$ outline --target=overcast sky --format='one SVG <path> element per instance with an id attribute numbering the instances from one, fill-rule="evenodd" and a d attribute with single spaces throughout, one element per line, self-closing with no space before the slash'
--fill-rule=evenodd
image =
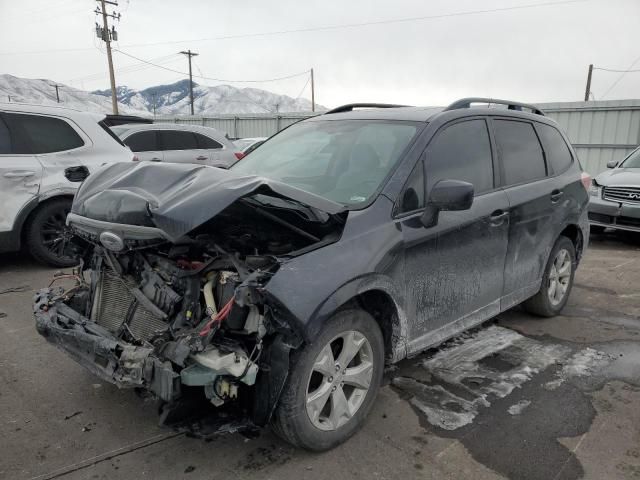
<path id="1" fill-rule="evenodd" d="M 120 0 L 121 21 L 115 23 L 119 33 L 118 48 L 141 59 L 156 60 L 166 67 L 182 72 L 187 70 L 186 58 L 175 53 L 187 48 L 197 52 L 193 73 L 211 78 L 251 80 L 286 76 L 314 68 L 316 79 L 316 101 L 329 107 L 359 100 L 427 105 L 441 105 L 463 96 L 486 96 L 535 102 L 582 100 L 588 65 L 621 70 L 640 67 L 640 0 L 589 0 L 570 3 L 553 0 L 225 0 Z M 108 87 L 106 54 L 95 34 L 95 0 L 0 0 L 0 72 L 28 78 L 46 78 L 89 90 Z M 181 80 L 183 75 L 143 64 L 120 53 L 114 53 L 117 84 L 140 88 Z M 595 70 L 591 89 L 596 99 L 640 98 L 640 73 L 627 73 L 610 92 L 606 92 L 621 74 Z M 339 25 L 454 14 L 539 4 L 535 7 L 337 29 L 225 39 L 211 38 Z M 253 84 L 231 83 L 237 86 L 253 86 L 289 95 L 311 97 L 306 75 L 283 81 Z M 196 79 L 199 84 L 230 83 Z"/>

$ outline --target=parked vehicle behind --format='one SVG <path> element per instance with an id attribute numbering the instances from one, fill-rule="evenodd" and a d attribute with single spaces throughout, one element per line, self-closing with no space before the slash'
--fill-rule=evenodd
<path id="1" fill-rule="evenodd" d="M 240 151 L 246 155 L 261 145 L 266 141 L 268 137 L 250 137 L 238 139 L 233 142 L 240 150 Z"/>
<path id="2" fill-rule="evenodd" d="M 612 161 L 607 164 L 609 170 L 597 175 L 594 179 L 590 189 L 589 216 L 592 231 L 601 232 L 606 228 L 625 231 L 640 232 L 640 146 L 620 162 Z"/>
<path id="3" fill-rule="evenodd" d="M 244 156 L 238 148 L 219 131 L 211 128 L 194 125 L 168 124 L 155 123 L 153 124 L 129 124 L 112 127 L 112 129 L 126 145 L 130 147 L 140 161 L 150 160 L 155 162 L 178 163 L 192 163 L 224 168 L 228 168 Z"/>
<path id="4" fill-rule="evenodd" d="M 63 267 L 75 264 L 76 260 L 67 256 L 63 251 L 69 233 L 65 226 L 65 218 L 70 209 L 73 196 L 79 185 L 87 176 L 101 165 L 118 162 L 131 162 L 133 155 L 105 125 L 105 114 L 93 114 L 65 108 L 12 103 L 0 104 L 0 252 L 17 251 L 24 245 L 38 261 L 54 266 Z"/>
<path id="5" fill-rule="evenodd" d="M 577 266 L 588 242 L 587 191 L 591 178 L 583 173 L 573 150 L 555 123 L 534 106 L 491 100 L 509 109 L 469 108 L 484 99 L 465 99 L 444 108 L 368 108 L 371 104 L 344 106 L 286 128 L 229 170 L 182 165 L 118 164 L 88 179 L 77 195 L 69 218 L 85 268 L 93 270 L 89 284 L 79 275 L 76 290 L 63 297 L 58 290 L 44 289 L 38 295 L 34 309 L 38 331 L 98 376 L 121 387 L 144 387 L 165 402 L 165 413 L 182 404 L 185 392 L 197 388 L 216 407 L 237 405 L 245 422 L 261 426 L 271 422 L 277 434 L 292 444 L 312 450 L 327 450 L 352 436 L 364 422 L 380 387 L 385 362 L 393 363 L 434 346 L 518 304 L 537 315 L 558 315 L 568 300 Z"/>

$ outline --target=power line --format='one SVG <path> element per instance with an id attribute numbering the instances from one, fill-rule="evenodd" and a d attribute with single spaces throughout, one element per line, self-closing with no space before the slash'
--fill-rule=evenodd
<path id="1" fill-rule="evenodd" d="M 625 75 L 631 71 L 640 60 L 640 56 L 636 58 L 628 68 L 627 71 L 621 73 L 620 75 L 605 92 L 601 97 L 601 99 L 604 99 L 609 92 L 620 82 Z"/>
<path id="2" fill-rule="evenodd" d="M 555 6 L 585 2 L 590 0 L 562 0 L 505 7 L 472 10 L 440 14 L 374 21 L 299 28 L 295 29 L 241 34 L 195 39 L 179 40 L 150 43 L 122 45 L 127 48 L 135 48 L 162 45 L 178 44 L 246 38 L 273 36 L 289 34 L 336 30 L 341 29 L 414 22 L 485 14 Z M 58 52 L 73 52 L 91 50 L 90 48 L 73 48 L 69 49 L 16 52 L 0 52 L 0 55 L 19 55 Z"/>
<path id="3" fill-rule="evenodd" d="M 633 73 L 640 72 L 640 69 L 623 70 L 615 69 L 611 69 L 598 67 L 594 67 L 593 70 L 597 70 L 609 72 L 620 73 Z"/>
<path id="4" fill-rule="evenodd" d="M 259 80 L 234 80 L 214 78 L 198 75 L 193 75 L 193 77 L 200 78 L 205 80 L 234 83 L 264 83 L 289 79 L 308 74 L 310 70 L 307 70 L 302 72 L 286 76 L 275 78 Z M 124 55 L 142 62 L 168 71 L 186 76 L 188 73 L 166 67 L 140 58 L 118 49 L 113 50 Z"/>

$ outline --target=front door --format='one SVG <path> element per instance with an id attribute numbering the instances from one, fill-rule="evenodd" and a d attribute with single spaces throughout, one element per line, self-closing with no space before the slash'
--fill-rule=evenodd
<path id="1" fill-rule="evenodd" d="M 438 224 L 426 229 L 420 222 L 420 210 L 397 220 L 404 242 L 404 251 L 406 306 L 410 328 L 409 355 L 436 344 L 499 313 L 500 298 L 503 292 L 504 265 L 508 242 L 509 206 L 507 195 L 495 186 L 494 161 L 486 120 L 480 118 L 473 118 L 445 125 L 428 145 L 418 169 L 423 166 L 427 198 L 434 184 L 443 179 L 463 180 L 474 184 L 475 195 L 472 207 L 465 211 L 440 212 Z M 420 171 L 416 170 L 413 175 L 420 175 Z"/>

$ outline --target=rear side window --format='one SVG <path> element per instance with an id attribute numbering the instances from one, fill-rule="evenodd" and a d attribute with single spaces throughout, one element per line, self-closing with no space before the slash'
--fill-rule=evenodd
<path id="1" fill-rule="evenodd" d="M 548 162 L 553 170 L 556 174 L 564 172 L 572 164 L 572 156 L 568 146 L 559 131 L 555 128 L 545 124 L 536 124 L 545 153 Z"/>
<path id="2" fill-rule="evenodd" d="M 9 130 L 4 121 L 0 117 L 0 154 L 9 154 L 13 153 L 12 150 L 12 145 L 11 136 Z"/>
<path id="3" fill-rule="evenodd" d="M 75 130 L 64 120 L 57 118 L 44 116 L 23 114 L 6 113 L 4 117 L 9 127 L 14 133 L 17 132 L 22 136 L 26 145 L 28 145 L 30 152 L 14 152 L 17 153 L 26 153 L 41 154 L 59 152 L 71 150 L 83 146 L 84 142 Z"/>
<path id="4" fill-rule="evenodd" d="M 494 120 L 495 135 L 498 151 L 502 162 L 505 185 L 511 185 L 529 182 L 546 177 L 546 169 L 541 146 L 533 127 L 530 123 L 517 121 L 503 120 Z"/>
<path id="5" fill-rule="evenodd" d="M 437 181 L 444 179 L 451 179 L 465 181 L 473 184 L 475 193 L 479 194 L 493 189 L 493 169 L 491 149 L 487 126 L 485 121 L 481 119 L 460 122 L 447 127 L 435 137 L 426 149 L 427 179 L 427 190 L 429 191 Z"/>
<path id="6" fill-rule="evenodd" d="M 126 145 L 134 152 L 157 151 L 159 150 L 157 139 L 156 131 L 143 131 L 141 132 L 135 133 L 130 136 L 124 140 L 125 145 Z"/>
<path id="7" fill-rule="evenodd" d="M 194 133 L 196 138 L 199 149 L 220 149 L 224 147 L 218 142 L 204 135 L 198 133 Z"/>
<path id="8" fill-rule="evenodd" d="M 163 150 L 194 150 L 199 148 L 195 136 L 192 132 L 184 131 L 162 130 L 164 131 L 159 131 L 162 141 Z"/>

